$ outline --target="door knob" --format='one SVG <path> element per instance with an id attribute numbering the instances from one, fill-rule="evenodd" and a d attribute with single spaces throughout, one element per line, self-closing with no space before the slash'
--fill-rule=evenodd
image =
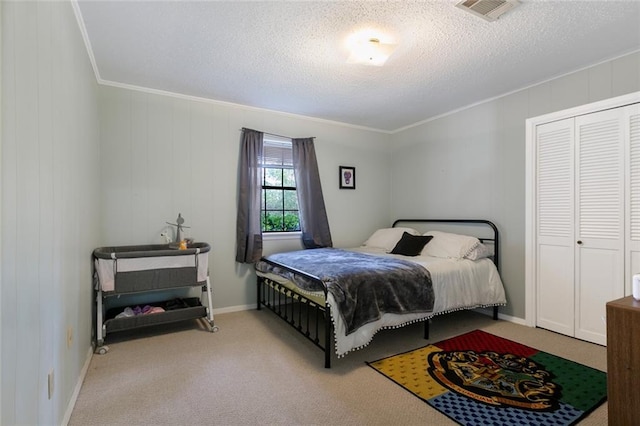
<path id="1" fill-rule="evenodd" d="M 578 245 L 582 245 L 584 243 L 580 240 L 578 240 L 577 243 Z"/>

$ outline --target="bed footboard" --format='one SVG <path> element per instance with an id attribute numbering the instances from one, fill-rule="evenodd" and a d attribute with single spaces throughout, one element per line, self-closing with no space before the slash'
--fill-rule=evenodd
<path id="1" fill-rule="evenodd" d="M 330 368 L 331 358 L 333 330 L 328 307 L 314 302 L 304 295 L 293 290 L 277 282 L 258 275 L 257 280 L 258 311 L 264 306 L 290 325 L 325 353 L 325 368 Z"/>

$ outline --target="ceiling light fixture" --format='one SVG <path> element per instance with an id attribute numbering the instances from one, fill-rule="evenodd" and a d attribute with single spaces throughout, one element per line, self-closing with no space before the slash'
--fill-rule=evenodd
<path id="1" fill-rule="evenodd" d="M 346 63 L 365 64 L 375 66 L 382 66 L 387 60 L 392 53 L 395 47 L 395 44 L 387 43 L 382 43 L 379 38 L 369 37 L 369 38 L 352 41 L 349 46 L 351 53 Z"/>

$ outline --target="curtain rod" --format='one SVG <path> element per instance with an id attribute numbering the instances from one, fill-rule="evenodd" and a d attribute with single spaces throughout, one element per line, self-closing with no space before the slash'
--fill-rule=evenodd
<path id="1" fill-rule="evenodd" d="M 254 129 L 251 129 L 243 127 L 243 128 L 239 129 L 242 131 L 247 130 L 257 131 L 268 135 L 273 136 L 289 139 L 296 139 L 289 136 L 285 136 L 277 134 L 266 132 L 259 131 Z M 315 139 L 315 137 L 310 137 L 311 139 Z"/>

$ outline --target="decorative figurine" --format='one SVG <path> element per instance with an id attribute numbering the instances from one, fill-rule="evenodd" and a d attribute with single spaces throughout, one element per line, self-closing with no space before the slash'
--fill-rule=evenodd
<path id="1" fill-rule="evenodd" d="M 188 226 L 183 226 L 184 220 L 181 215 L 181 213 L 179 213 L 175 224 L 173 223 L 166 222 L 168 225 L 175 226 L 177 230 L 176 231 L 176 241 L 179 245 L 183 240 L 181 233 L 182 234 L 184 228 L 191 228 Z"/>

